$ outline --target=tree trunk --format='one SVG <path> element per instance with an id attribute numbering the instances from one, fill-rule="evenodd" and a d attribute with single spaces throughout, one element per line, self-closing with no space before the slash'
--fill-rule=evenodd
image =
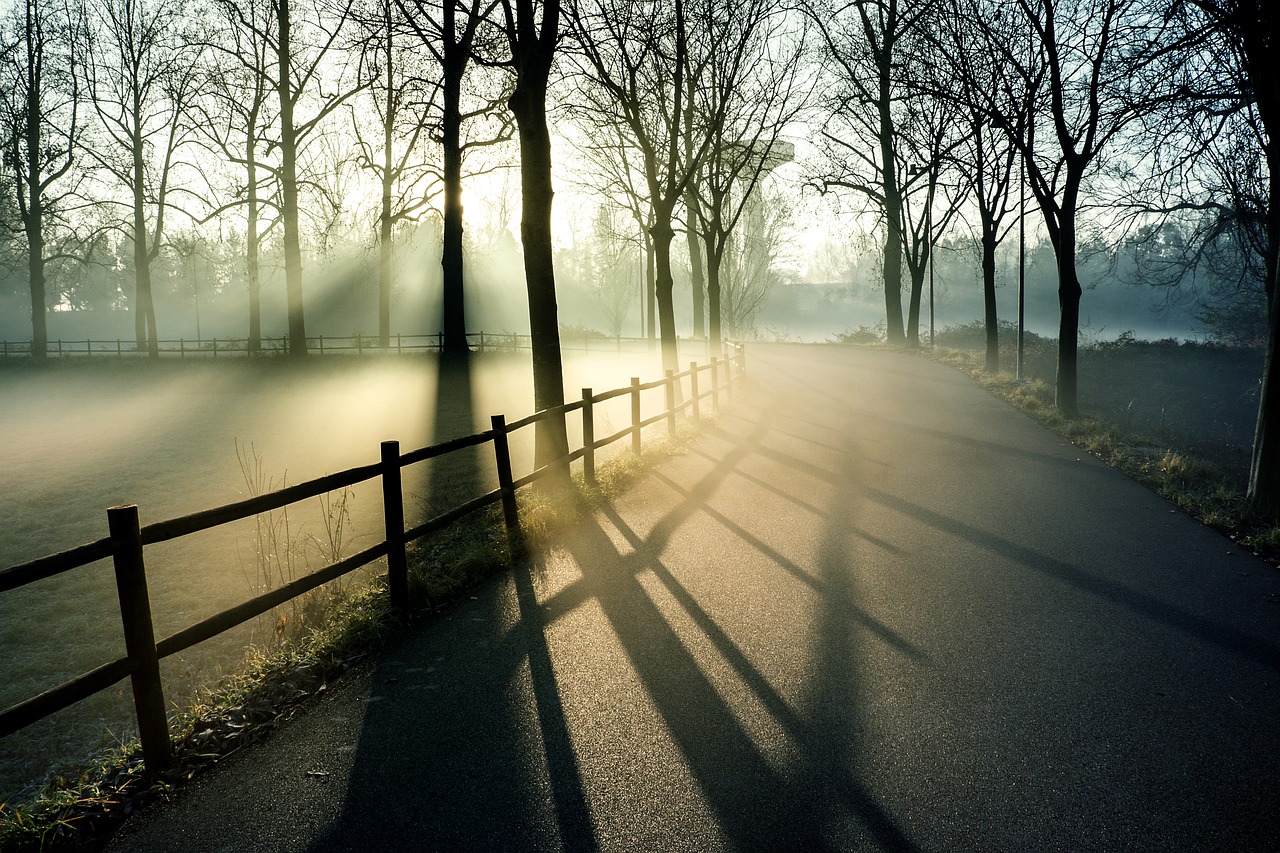
<path id="1" fill-rule="evenodd" d="M 384 350 L 390 347 L 391 298 L 392 286 L 392 213 L 391 209 L 392 197 L 390 170 L 383 172 L 381 208 L 379 219 L 379 308 L 378 316 L 379 344 Z"/>
<path id="2" fill-rule="evenodd" d="M 1064 208 L 1060 215 L 1061 226 L 1057 256 L 1059 283 L 1060 320 L 1056 385 L 1056 406 L 1065 417 L 1072 418 L 1078 416 L 1077 361 L 1081 289 L 1075 264 L 1075 250 L 1076 242 L 1074 212 Z"/>
<path id="3" fill-rule="evenodd" d="M 546 83 L 525 79 L 519 81 L 509 103 L 516 118 L 521 160 L 522 210 L 521 232 L 530 317 L 535 407 L 540 410 L 564 405 L 563 372 L 560 348 L 551 233 L 553 190 L 551 178 L 551 149 L 546 116 Z M 568 455 L 568 447 L 565 420 L 562 415 L 542 419 L 537 425 L 535 464 L 540 467 Z M 559 469 L 567 480 L 569 467 L 566 461 Z"/>
<path id="4" fill-rule="evenodd" d="M 646 284 L 646 299 L 648 315 L 646 335 L 651 344 L 657 340 L 656 279 L 656 262 L 653 237 L 651 232 L 647 232 L 645 236 L 646 262 L 645 280 Z"/>
<path id="5" fill-rule="evenodd" d="M 387 109 L 384 117 L 383 162 L 381 172 L 381 195 L 379 225 L 379 344 L 385 351 L 390 345 L 390 327 L 392 280 L 391 268 L 393 211 L 392 204 L 394 185 L 394 145 L 395 115 L 394 60 L 393 31 L 388 4 L 385 67 L 387 91 Z"/>
<path id="6" fill-rule="evenodd" d="M 261 297 L 259 215 L 259 202 L 257 189 L 256 166 L 254 160 L 255 152 L 254 123 L 251 119 L 246 146 L 247 184 L 246 269 L 248 294 L 248 338 L 246 346 L 250 355 L 261 351 Z"/>
<path id="7" fill-rule="evenodd" d="M 29 215 L 31 222 L 27 227 L 29 288 L 31 303 L 32 341 L 31 355 L 37 359 L 46 359 L 48 344 L 47 321 L 47 299 L 45 275 L 44 248 L 42 229 L 42 212 L 39 198 L 33 198 Z"/>
<path id="8" fill-rule="evenodd" d="M 709 336 L 710 352 L 718 353 L 722 343 L 723 335 L 721 293 L 721 276 L 723 256 L 723 245 L 719 251 L 709 246 L 707 256 L 707 287 L 709 318 Z"/>
<path id="9" fill-rule="evenodd" d="M 663 370 L 679 372 L 677 345 L 674 317 L 673 284 L 670 249 L 674 234 L 669 211 L 655 211 L 655 223 L 652 228 L 655 262 L 655 285 Z"/>
<path id="10" fill-rule="evenodd" d="M 304 357 L 307 353 L 302 277 L 302 264 L 299 225 L 297 174 L 297 129 L 294 124 L 294 94 L 292 90 L 290 63 L 291 58 L 289 0 L 277 0 L 278 39 L 277 46 L 278 71 L 277 90 L 280 105 L 281 153 L 280 175 L 281 189 L 281 208 L 285 262 L 287 311 L 288 318 L 289 354 L 294 357 Z"/>
<path id="11" fill-rule="evenodd" d="M 886 312 L 886 328 L 887 342 L 891 345 L 902 345 L 905 341 L 901 300 L 901 274 L 902 240 L 901 226 L 902 202 L 895 169 L 894 126 L 891 110 L 890 73 L 891 44 L 884 45 L 884 58 L 879 67 L 879 88 L 880 148 L 886 224 L 883 265 Z"/>
<path id="12" fill-rule="evenodd" d="M 695 223 L 700 222 L 696 195 L 688 190 L 685 194 L 685 203 L 689 220 L 688 227 L 686 232 L 691 273 L 691 284 L 693 307 L 693 322 L 692 337 L 701 339 L 705 333 L 704 309 L 706 300 L 701 247 L 702 245 Z"/>
<path id="13" fill-rule="evenodd" d="M 444 65 L 442 137 L 444 190 L 442 271 L 443 275 L 442 314 L 443 349 L 446 354 L 461 354 L 467 352 L 463 275 L 464 271 L 463 238 L 461 118 L 461 80 L 466 57 L 460 62 L 448 55 L 449 47 L 446 41 L 446 59 Z M 446 13 L 446 40 L 451 38 L 453 15 Z"/>
<path id="14" fill-rule="evenodd" d="M 1275 370 L 1277 363 L 1277 349 L 1280 345 L 1280 301 L 1277 283 L 1280 279 L 1280 168 L 1280 144 L 1273 139 L 1266 150 L 1271 171 L 1267 229 L 1268 243 L 1266 254 L 1268 272 L 1265 284 L 1268 308 L 1268 333 L 1251 461 L 1247 495 L 1251 511 L 1261 515 L 1272 515 L 1280 509 L 1280 371 Z"/>
<path id="15" fill-rule="evenodd" d="M 138 334 L 137 349 L 145 347 L 153 358 L 158 358 L 159 352 L 151 278 L 149 245 L 150 239 L 147 232 L 145 204 L 145 172 L 141 135 L 134 136 L 133 159 L 133 252 L 135 268 L 135 281 L 136 303 L 135 330 Z"/>
<path id="16" fill-rule="evenodd" d="M 999 371 L 999 336 L 996 297 L 995 276 L 995 261 L 996 241 L 995 234 L 989 229 L 984 229 L 982 241 L 982 258 L 984 313 L 984 319 L 986 335 L 986 347 L 985 372 L 993 374 Z"/>
<path id="17" fill-rule="evenodd" d="M 1249 477 L 1248 497 L 1251 510 L 1259 514 L 1273 514 L 1280 506 L 1280 373 L 1277 369 L 1277 349 L 1280 345 L 1280 309 L 1277 304 L 1280 300 L 1269 299 L 1268 334 Z M 1280 263 L 1272 267 L 1272 281 L 1280 277 Z"/>
<path id="18" fill-rule="evenodd" d="M 905 330 L 905 344 L 910 348 L 918 348 L 920 344 L 919 337 L 920 314 L 925 272 L 927 266 L 927 262 L 916 269 L 908 265 L 911 282 L 909 297 L 908 317 Z"/>

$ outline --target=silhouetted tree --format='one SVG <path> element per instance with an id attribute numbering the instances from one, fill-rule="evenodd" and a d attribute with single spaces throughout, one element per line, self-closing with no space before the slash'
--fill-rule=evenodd
<path id="1" fill-rule="evenodd" d="M 1280 45 L 1280 10 L 1265 0 L 1189 0 L 1176 4 L 1186 34 L 1194 40 L 1207 26 L 1226 38 L 1235 59 L 1234 68 L 1243 101 L 1248 101 L 1265 133 L 1259 134 L 1268 174 L 1268 193 L 1265 221 L 1264 271 L 1268 310 L 1268 336 L 1248 487 L 1249 500 L 1255 509 L 1273 512 L 1280 507 L 1280 330 L 1280 293 L 1276 292 L 1280 274 L 1280 73 L 1277 69 L 1276 52 Z M 1215 99 L 1203 99 L 1206 106 L 1213 108 Z"/>
<path id="2" fill-rule="evenodd" d="M 10 10 L 3 23 L 0 47 L 0 130 L 3 134 L 3 165 L 11 177 L 19 228 L 25 238 L 28 287 L 31 302 L 32 356 L 43 360 L 47 351 L 47 266 L 50 261 L 51 234 L 75 192 L 77 175 L 72 171 L 81 153 L 84 126 L 81 117 L 80 65 L 82 61 L 83 22 L 80 8 L 57 0 L 27 0 Z"/>
<path id="3" fill-rule="evenodd" d="M 480 50 L 488 61 L 493 59 L 494 46 L 477 44 L 477 37 L 488 33 L 482 26 L 496 10 L 497 2 L 443 0 L 437 5 L 421 0 L 397 0 L 420 45 L 425 46 L 436 61 L 439 115 L 427 120 L 441 147 L 441 171 L 443 240 L 442 263 L 443 284 L 441 325 L 444 352 L 448 354 L 464 353 L 467 349 L 464 292 L 463 218 L 462 193 L 464 159 L 469 150 L 510 138 L 509 126 L 501 121 L 487 133 L 469 139 L 463 134 L 464 124 L 480 119 L 498 120 L 497 101 L 503 101 L 509 93 L 503 92 L 494 97 L 486 97 L 473 86 L 471 91 L 464 91 L 464 83 L 474 65 L 473 54 Z M 463 110 L 469 94 L 471 107 Z"/>
<path id="4" fill-rule="evenodd" d="M 271 108 L 275 90 L 270 73 L 271 44 L 269 37 L 274 13 L 267 0 L 242 0 L 234 3 L 223 0 L 216 5 L 220 16 L 212 37 L 206 41 L 212 58 L 205 75 L 201 99 L 197 101 L 199 119 L 196 123 L 205 146 L 231 166 L 238 175 L 230 180 L 229 198 L 222 201 L 205 200 L 210 212 L 205 219 L 220 217 L 230 210 L 243 210 L 245 234 L 244 256 L 248 314 L 247 350 L 252 354 L 261 350 L 261 270 L 263 241 L 280 222 L 277 162 L 268 158 L 268 150 L 279 150 L 270 133 L 278 121 Z M 219 181 L 211 175 L 211 185 Z M 215 193 L 223 188 L 213 185 Z"/>
<path id="5" fill-rule="evenodd" d="M 690 85 L 693 101 L 686 137 L 692 132 L 704 133 L 709 141 L 691 185 L 697 200 L 688 214 L 706 250 L 709 336 L 713 351 L 719 347 L 722 336 L 724 282 L 721 276 L 730 239 L 750 205 L 759 203 L 760 184 L 771 171 L 794 158 L 794 145 L 781 138 L 808 105 L 813 83 L 801 61 L 805 46 L 805 19 L 781 13 L 766 0 L 748 0 L 711 35 L 712 51 L 698 82 Z M 744 234 L 741 242 L 746 245 L 753 237 Z M 740 311 L 747 304 L 739 299 Z"/>
<path id="6" fill-rule="evenodd" d="M 311 138 L 315 137 L 329 116 L 360 90 L 358 84 L 347 79 L 346 58 L 335 48 L 339 36 L 350 20 L 351 0 L 334 5 L 286 0 L 267 0 L 267 15 L 260 17 L 238 0 L 220 0 L 229 14 L 234 16 L 239 28 L 253 36 L 244 40 L 244 47 L 253 47 L 255 58 L 261 55 L 267 64 L 254 70 L 269 82 L 277 105 L 275 132 L 268 148 L 279 157 L 274 167 L 278 183 L 278 202 L 282 231 L 288 322 L 288 353 L 293 356 L 307 355 L 300 217 L 301 206 L 300 187 L 300 156 Z M 256 51 L 259 43 L 267 48 L 262 55 Z"/>
<path id="7" fill-rule="evenodd" d="M 883 264 L 887 339 L 890 344 L 906 343 L 901 296 L 902 232 L 902 183 L 897 149 L 901 124 L 908 109 L 906 93 L 898 72 L 905 59 L 902 42 L 930 11 L 931 2 L 909 3 L 898 0 L 812 0 L 804 7 L 820 31 L 823 48 L 820 56 L 829 79 L 822 106 L 828 117 L 819 136 L 828 164 L 816 182 L 823 191 L 846 189 L 860 195 L 879 214 L 885 229 Z"/>
<path id="8" fill-rule="evenodd" d="M 1103 153 L 1153 107 L 1157 83 L 1152 77 L 1155 60 L 1168 45 L 1169 19 L 1153 14 L 1148 0 L 1085 0 L 1067 5 L 1046 0 L 1017 0 L 1011 32 L 1025 31 L 1031 45 L 1006 40 L 1007 29 L 985 23 L 980 32 L 1021 83 L 991 94 L 986 106 L 995 124 L 1008 132 L 1010 140 L 1018 147 L 1057 258 L 1060 315 L 1055 403 L 1062 413 L 1071 418 L 1078 414 L 1078 344 L 1081 290 L 1077 266 L 1078 214 L 1086 179 L 1097 167 Z M 1025 92 L 1033 93 L 1031 119 L 1020 123 L 1018 118 L 1025 113 Z"/>
<path id="9" fill-rule="evenodd" d="M 85 70 L 87 93 L 92 100 L 104 135 L 103 142 L 88 149 L 96 163 L 116 180 L 128 193 L 129 220 L 124 229 L 131 244 L 135 279 L 135 330 L 137 347 L 159 357 L 151 268 L 164 243 L 164 231 L 179 153 L 193 136 L 188 111 L 195 97 L 200 47 L 186 32 L 186 17 L 180 4 L 151 0 L 99 0 L 91 6 L 98 23 L 91 30 L 91 43 Z"/>
<path id="10" fill-rule="evenodd" d="M 697 81 L 740 79 L 759 13 L 747 11 L 742 19 L 752 23 L 739 28 L 739 15 L 717 15 L 713 7 L 676 1 L 670 9 L 663 3 L 631 3 L 604 1 L 574 6 L 574 29 L 597 95 L 590 102 L 597 126 L 618 128 L 636 159 L 635 170 L 643 177 L 654 249 L 656 304 L 664 370 L 679 371 L 674 313 L 671 253 L 676 211 L 714 141 L 708 129 L 723 126 L 730 99 L 710 85 L 699 87 Z M 692 123 L 695 144 L 690 144 L 687 111 L 696 111 Z M 708 96 L 699 104 L 698 91 Z"/>
<path id="11" fill-rule="evenodd" d="M 547 98 L 550 76 L 561 32 L 561 6 L 558 0 L 501 0 L 502 30 L 509 49 L 509 61 L 516 81 L 508 103 L 516 121 L 520 152 L 522 199 L 521 238 L 530 317 L 535 405 L 539 410 L 557 407 L 564 404 L 563 376 L 556 297 L 551 225 L 553 193 L 551 174 L 551 143 L 547 119 Z M 538 421 L 535 462 L 540 466 L 566 457 L 569 449 L 563 414 Z M 557 468 L 563 478 L 568 476 L 568 462 Z"/>
<path id="12" fill-rule="evenodd" d="M 999 371 L 999 327 L 996 298 L 996 251 L 1015 223 L 1010 218 L 1013 195 L 1012 191 L 1019 155 L 1009 136 L 993 126 L 985 107 L 990 91 L 1011 91 L 1015 82 L 1001 56 L 987 49 L 990 45 L 982 39 L 973 39 L 973 20 L 982 17 L 991 0 L 952 0 L 938 8 L 938 27 L 931 28 L 925 48 L 925 84 L 958 108 L 957 126 L 963 135 L 948 159 L 949 166 L 971 191 L 972 206 L 976 216 L 981 268 L 986 339 L 985 370 L 990 373 Z M 1025 122 L 1025 110 L 1017 114 L 1016 123 Z M 1006 33 L 1006 42 L 1013 36 Z"/>

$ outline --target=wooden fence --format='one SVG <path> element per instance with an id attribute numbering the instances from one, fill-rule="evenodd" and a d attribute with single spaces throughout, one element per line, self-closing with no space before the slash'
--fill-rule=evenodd
<path id="1" fill-rule="evenodd" d="M 318 354 L 341 354 L 439 352 L 443 345 L 443 333 L 392 336 L 384 348 L 377 335 L 325 336 L 308 336 L 307 351 Z M 269 356 L 288 352 L 287 337 L 263 337 L 257 350 L 251 351 L 244 338 L 158 340 L 158 355 L 165 357 Z M 133 340 L 116 339 L 112 340 L 88 339 L 70 340 L 58 339 L 47 342 L 46 355 L 60 357 L 111 356 L 124 358 L 149 356 L 146 348 L 139 348 Z M 646 350 L 658 343 L 647 338 L 594 335 L 561 334 L 561 349 L 569 351 L 617 352 Z M 468 345 L 472 350 L 481 352 L 527 350 L 531 348 L 531 338 L 528 334 L 478 332 L 467 334 Z M 32 341 L 0 341 L 0 357 L 26 357 L 32 354 Z"/>
<path id="2" fill-rule="evenodd" d="M 508 423 L 503 415 L 493 415 L 490 430 L 403 453 L 396 441 L 382 441 L 379 462 L 342 471 L 248 499 L 161 522 L 141 526 L 136 504 L 108 508 L 109 536 L 0 571 L 0 594 L 110 557 L 113 561 L 124 635 L 125 655 L 0 712 L 0 738 L 130 678 L 143 756 L 148 771 L 170 766 L 172 753 L 159 661 L 211 638 L 315 588 L 385 556 L 391 606 L 402 611 L 408 608 L 407 544 L 482 508 L 500 502 L 509 539 L 516 540 L 521 535 L 515 493 L 558 467 L 580 460 L 586 484 L 595 485 L 596 451 L 629 436 L 632 450 L 640 452 L 642 428 L 665 420 L 668 432 L 674 431 L 679 417 L 699 418 L 706 400 L 714 411 L 745 375 L 745 353 L 739 344 L 728 358 L 711 357 L 709 364 L 692 363 L 686 371 L 646 383 L 633 377 L 629 386 L 598 393 L 583 388 L 581 399 Z M 146 547 L 236 521 L 380 477 L 386 538 L 382 542 L 191 625 L 157 641 L 154 634 L 144 552 Z M 406 531 L 401 474 L 403 467 L 483 444 L 493 444 L 499 487 Z M 550 417 L 563 417 L 577 410 L 582 414 L 582 447 L 517 479 L 513 474 L 507 436 Z M 631 424 L 610 436 L 595 436 L 594 407 L 605 400 L 630 395 Z M 641 418 L 641 392 L 662 388 L 666 407 L 656 415 Z"/>

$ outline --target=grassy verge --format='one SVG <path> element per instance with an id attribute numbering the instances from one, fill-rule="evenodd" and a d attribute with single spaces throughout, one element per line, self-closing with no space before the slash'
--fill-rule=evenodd
<path id="1" fill-rule="evenodd" d="M 936 359 L 965 371 L 982 386 L 1087 451 L 1168 499 L 1177 507 L 1271 561 L 1280 561 L 1280 525 L 1275 517 L 1260 517 L 1250 513 L 1242 479 L 1213 461 L 1193 451 L 1096 417 L 1065 418 L 1054 404 L 1054 389 L 1042 379 L 1019 382 L 1011 372 L 985 373 L 982 354 L 969 349 L 939 347 L 930 354 Z"/>
<path id="2" fill-rule="evenodd" d="M 360 590 L 316 590 L 323 600 L 307 602 L 308 623 L 294 627 L 269 648 L 252 650 L 241 672 L 179 711 L 171 723 L 176 765 L 170 771 L 146 776 L 136 740 L 102 753 L 77 770 L 50 778 L 32 798 L 22 803 L 0 803 L 0 852 L 91 849 L 125 817 L 151 802 L 168 798 L 183 783 L 242 747 L 257 740 L 319 696 L 333 678 L 394 641 L 409 626 L 390 611 L 382 580 Z M 508 569 L 515 557 L 506 537 L 500 509 L 491 506 L 418 543 L 410 556 L 411 622 L 426 618 L 450 598 L 495 573 Z M 628 451 L 597 466 L 597 484 L 589 489 L 577 473 L 569 490 L 554 501 L 530 488 L 518 495 L 525 550 L 543 548 L 580 517 L 621 494 L 657 463 L 681 452 L 697 432 L 689 428 L 669 438 L 647 441 L 640 456 Z"/>

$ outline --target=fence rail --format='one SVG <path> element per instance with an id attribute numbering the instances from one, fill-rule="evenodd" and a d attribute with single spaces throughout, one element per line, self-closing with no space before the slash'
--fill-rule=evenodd
<path id="1" fill-rule="evenodd" d="M 666 420 L 668 432 L 675 430 L 678 416 L 690 410 L 694 419 L 700 416 L 702 401 L 710 399 L 713 410 L 719 407 L 721 391 L 728 397 L 745 376 L 745 351 L 737 344 L 727 358 L 711 357 L 708 364 L 691 363 L 689 369 L 644 384 L 635 376 L 627 386 L 598 393 L 584 387 L 581 399 L 538 412 L 508 424 L 504 415 L 493 415 L 490 430 L 402 453 L 396 440 L 381 442 L 379 463 L 356 467 L 248 499 L 148 525 L 140 525 L 136 504 L 108 508 L 109 537 L 0 570 L 0 594 L 110 557 L 113 561 L 125 642 L 125 655 L 0 711 L 0 737 L 4 737 L 130 678 L 144 762 L 149 771 L 170 766 L 172 754 L 159 661 L 207 640 L 307 592 L 383 557 L 387 558 L 387 585 L 391 606 L 402 612 L 408 609 L 407 545 L 484 507 L 501 502 L 508 538 L 515 542 L 521 535 L 515 492 L 552 472 L 581 459 L 585 483 L 595 486 L 596 451 L 630 435 L 632 450 L 640 452 L 643 427 Z M 373 479 L 381 479 L 386 537 L 382 542 L 156 640 L 153 625 L 144 554 L 146 546 L 179 538 Z M 401 472 L 403 467 L 490 442 L 494 448 L 499 487 L 406 530 Z M 517 479 L 513 473 L 507 436 L 520 429 L 575 412 L 582 413 L 582 445 Z M 603 439 L 595 436 L 594 408 L 603 401 L 630 395 L 631 425 Z M 665 410 L 642 420 L 640 393 L 664 388 Z M 698 377 L 709 372 L 709 380 L 704 386 Z"/>
<path id="2" fill-rule="evenodd" d="M 307 351 L 322 355 L 340 354 L 438 352 L 443 349 L 443 333 L 426 334 L 396 334 L 383 346 L 378 335 L 323 336 L 307 336 Z M 288 337 L 262 337 L 259 346 L 252 350 L 246 338 L 170 339 L 157 341 L 157 354 L 164 357 L 192 357 L 265 356 L 283 354 L 288 351 Z M 51 339 L 45 348 L 48 356 L 66 357 L 107 356 L 125 358 L 150 356 L 149 350 L 130 339 L 90 339 Z M 657 342 L 649 338 L 595 335 L 578 335 L 561 333 L 561 349 L 566 351 L 611 352 L 635 351 L 656 346 Z M 469 348 L 477 352 L 531 350 L 531 338 L 528 334 L 475 332 L 466 335 Z M 30 357 L 33 349 L 32 341 L 0 341 L 0 357 Z"/>

